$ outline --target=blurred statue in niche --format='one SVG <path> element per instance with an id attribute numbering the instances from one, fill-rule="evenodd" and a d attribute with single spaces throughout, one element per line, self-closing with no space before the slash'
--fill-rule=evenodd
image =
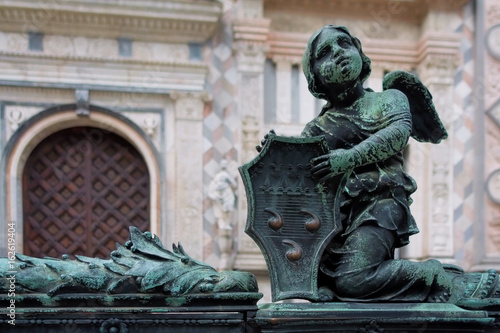
<path id="1" fill-rule="evenodd" d="M 213 200 L 214 204 L 214 213 L 218 227 L 221 229 L 232 229 L 232 217 L 235 206 L 235 190 L 237 186 L 235 179 L 228 171 L 228 160 L 222 160 L 220 164 L 221 169 L 214 177 L 209 186 L 208 193 L 209 198 Z"/>
<path id="2" fill-rule="evenodd" d="M 213 208 L 216 221 L 219 231 L 219 238 L 218 242 L 221 254 L 219 269 L 223 270 L 227 269 L 231 269 L 231 261 L 233 245 L 232 236 L 232 232 L 233 228 L 232 223 L 235 206 L 235 191 L 237 184 L 234 177 L 228 171 L 228 160 L 222 160 L 220 164 L 221 170 L 215 175 L 208 188 L 208 196 L 214 203 Z"/>
<path id="3" fill-rule="evenodd" d="M 409 236 L 419 232 L 409 208 L 411 201 L 410 196 L 416 189 L 416 182 L 404 171 L 402 151 L 406 146 L 410 136 L 421 142 L 437 143 L 447 138 L 447 133 L 434 107 L 431 94 L 416 76 L 402 71 L 390 72 L 383 80 L 383 92 L 376 92 L 363 86 L 371 71 L 371 60 L 363 53 L 360 41 L 350 33 L 346 27 L 328 25 L 314 33 L 309 41 L 303 57 L 303 70 L 311 93 L 317 98 L 327 101 L 320 114 L 306 125 L 300 138 L 288 139 L 290 149 L 301 140 L 321 137 L 328 149 L 310 160 L 300 177 L 315 179 L 317 193 L 336 193 L 336 225 L 318 258 L 317 293 L 312 292 L 306 297 L 314 301 L 339 301 L 446 302 L 458 304 L 469 299 L 499 298 L 498 275 L 494 270 L 483 273 L 464 273 L 460 267 L 442 264 L 436 260 L 416 262 L 394 258 L 394 249 L 409 244 Z M 264 209 L 272 213 L 279 226 L 272 225 L 270 218 L 268 235 L 257 235 L 251 221 L 247 223 L 247 231 L 264 251 L 270 248 L 271 240 L 286 234 L 287 218 L 292 215 L 270 206 Z M 258 195 L 261 188 L 269 193 L 273 187 L 265 183 L 259 187 L 250 185 L 268 166 L 258 158 L 241 168 L 248 195 Z M 302 234 L 306 234 L 307 225 L 292 235 L 300 235 L 294 240 L 283 240 L 283 244 L 293 244 L 293 252 L 284 247 L 281 253 L 265 254 L 269 266 L 268 257 L 297 253 L 294 265 L 299 266 L 303 255 Z M 288 141 L 271 131 L 257 148 L 261 155 L 280 150 L 268 146 Z M 305 212 L 318 220 L 314 232 L 318 233 L 325 221 L 297 204 L 297 211 Z M 279 156 L 281 163 L 296 169 L 301 168 Z M 295 191 L 295 201 L 300 200 L 304 188 Z M 278 283 L 273 283 L 273 288 L 289 288 Z M 290 295 L 301 295 L 295 291 L 289 290 Z M 259 213 L 249 213 L 250 220 Z M 255 206 L 260 202 L 251 198 Z M 295 208 L 290 205 L 283 210 Z M 288 195 L 286 190 L 279 195 Z M 281 245 L 273 242 L 275 248 Z M 276 274 L 278 279 L 284 274 Z"/>

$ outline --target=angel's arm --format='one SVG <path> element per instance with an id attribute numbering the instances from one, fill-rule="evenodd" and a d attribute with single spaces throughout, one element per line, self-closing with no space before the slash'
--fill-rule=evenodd
<path id="1" fill-rule="evenodd" d="M 408 101 L 405 95 L 398 91 L 386 91 L 384 97 L 391 97 L 391 102 L 387 104 L 387 108 L 394 108 L 387 111 L 393 119 L 389 121 L 388 125 L 375 133 L 363 141 L 349 149 L 341 149 L 331 150 L 329 154 L 318 157 L 311 161 L 313 165 L 312 172 L 320 181 L 324 181 L 354 168 L 384 160 L 403 150 L 407 143 L 411 133 L 412 128 L 411 117 Z"/>

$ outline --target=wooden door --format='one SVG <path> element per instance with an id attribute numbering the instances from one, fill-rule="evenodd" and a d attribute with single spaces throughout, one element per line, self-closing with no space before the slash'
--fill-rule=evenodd
<path id="1" fill-rule="evenodd" d="M 123 244 L 129 239 L 129 226 L 133 225 L 145 232 L 149 227 L 149 174 L 143 158 L 131 144 L 117 135 L 97 128 L 79 127 L 60 131 L 48 137 L 37 146 L 28 158 L 23 175 L 23 184 L 24 254 L 39 257 L 49 256 L 58 258 L 63 254 L 108 257 L 116 242 Z"/>

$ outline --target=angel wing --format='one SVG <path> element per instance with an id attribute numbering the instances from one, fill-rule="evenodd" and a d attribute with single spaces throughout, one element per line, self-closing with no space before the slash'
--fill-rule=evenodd
<path id="1" fill-rule="evenodd" d="M 442 123 L 434 106 L 431 93 L 428 90 L 416 76 L 408 72 L 402 71 L 395 71 L 386 75 L 383 80 L 383 90 L 391 89 L 395 89 L 399 90 L 405 94 L 409 101 L 412 118 L 412 137 L 421 142 L 425 142 L 438 143 L 448 137 L 447 131 Z"/>

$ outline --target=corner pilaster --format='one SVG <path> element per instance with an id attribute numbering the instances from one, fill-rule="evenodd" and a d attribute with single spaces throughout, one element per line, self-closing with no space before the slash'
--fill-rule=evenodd
<path id="1" fill-rule="evenodd" d="M 234 37 L 233 48 L 237 63 L 238 79 L 238 92 L 237 101 L 240 116 L 243 121 L 242 126 L 242 147 L 240 164 L 248 163 L 257 154 L 255 147 L 262 137 L 264 100 L 264 86 L 263 82 L 264 66 L 269 48 L 268 39 L 270 20 L 263 18 L 263 0 L 239 0 L 238 5 L 238 16 L 233 23 L 233 33 Z M 240 210 L 237 227 L 239 243 L 234 265 L 237 269 L 266 271 L 266 265 L 262 254 L 257 246 L 244 231 L 246 223 L 246 211 L 247 205 L 244 187 L 241 183 L 238 187 L 238 198 Z"/>
<path id="2" fill-rule="evenodd" d="M 175 187 L 176 194 L 174 230 L 175 239 L 184 244 L 186 252 L 191 253 L 195 259 L 203 259 L 203 189 L 199 187 L 203 182 L 203 126 L 202 122 L 205 103 L 211 100 L 207 93 L 188 93 L 176 92 L 171 94 L 175 107 L 175 156 L 176 160 L 175 167 Z"/>
<path id="3" fill-rule="evenodd" d="M 448 15 L 440 11 L 432 11 L 427 14 L 423 27 L 422 35 L 418 45 L 417 62 L 417 72 L 420 79 L 432 94 L 434 103 L 441 120 L 448 131 L 448 139 L 436 145 L 419 143 L 413 140 L 410 145 L 410 152 L 407 164 L 410 173 L 418 183 L 418 190 L 413 196 L 415 203 L 411 206 L 422 234 L 414 240 L 405 251 L 405 256 L 412 258 L 438 258 L 442 261 L 453 263 L 454 259 L 454 236 L 452 190 L 453 178 L 453 160 L 452 156 L 454 136 L 453 124 L 454 120 L 458 115 L 454 107 L 453 92 L 453 86 L 455 73 L 458 66 L 460 42 L 460 35 L 449 31 L 449 27 L 442 27 L 439 22 L 443 15 Z"/>

